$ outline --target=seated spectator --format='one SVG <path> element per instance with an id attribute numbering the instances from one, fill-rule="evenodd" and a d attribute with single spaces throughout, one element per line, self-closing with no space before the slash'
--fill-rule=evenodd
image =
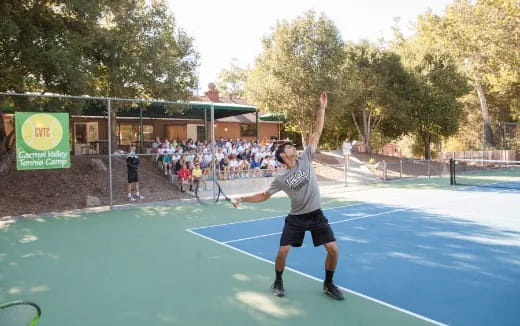
<path id="1" fill-rule="evenodd" d="M 262 173 L 265 177 L 269 166 L 269 156 L 267 156 L 261 161 L 260 166 L 260 170 L 261 170 L 264 172 Z"/>
<path id="2" fill-rule="evenodd" d="M 219 162 L 220 176 L 220 180 L 227 180 L 229 176 L 229 161 L 227 157 L 225 157 Z"/>
<path id="3" fill-rule="evenodd" d="M 153 154 L 157 154 L 157 152 L 161 145 L 160 138 L 161 137 L 156 137 L 156 138 L 152 143 L 152 149 L 151 153 Z M 154 161 L 157 161 L 157 155 L 154 156 Z"/>
<path id="4" fill-rule="evenodd" d="M 208 176 L 210 173 L 210 169 L 211 169 L 210 165 L 211 163 L 211 159 L 212 155 L 209 153 L 207 154 L 203 154 L 202 158 L 200 161 L 200 167 L 202 170 L 204 176 Z"/>
<path id="5" fill-rule="evenodd" d="M 160 168 L 163 168 L 163 156 L 166 155 L 167 149 L 165 144 L 161 144 L 160 148 L 157 150 L 156 157 L 156 161 L 160 162 L 159 163 Z"/>
<path id="6" fill-rule="evenodd" d="M 181 164 L 181 169 L 177 172 L 178 177 L 178 181 L 180 188 L 181 192 L 186 192 L 183 188 L 183 184 L 186 183 L 190 183 L 190 190 L 192 190 L 193 183 L 193 179 L 190 171 L 187 167 L 185 163 Z"/>
<path id="7" fill-rule="evenodd" d="M 178 173 L 182 167 L 182 166 L 186 164 L 186 163 L 183 156 L 181 156 L 179 160 L 176 163 L 174 169 L 174 173 L 178 175 Z"/>
<path id="8" fill-rule="evenodd" d="M 193 161 L 193 160 L 195 156 L 194 150 L 193 148 L 189 148 L 188 150 L 188 154 L 186 155 L 185 156 L 185 160 L 186 162 L 190 162 Z"/>
<path id="9" fill-rule="evenodd" d="M 240 162 L 239 167 L 240 173 L 240 177 L 249 177 L 250 164 L 245 157 L 243 157 Z"/>
<path id="10" fill-rule="evenodd" d="M 200 167 L 199 163 L 195 163 L 195 165 L 192 171 L 193 183 L 194 183 L 196 188 L 200 186 L 200 182 L 204 184 L 204 189 L 207 190 L 207 186 L 206 182 L 204 178 L 203 172 Z M 191 187 L 190 185 L 190 189 L 191 191 Z"/>
<path id="11" fill-rule="evenodd" d="M 163 145 L 165 145 L 165 148 L 170 148 L 171 145 L 170 144 L 169 140 L 166 138 L 164 138 Z"/>
<path id="12" fill-rule="evenodd" d="M 276 161 L 274 156 L 269 156 L 268 159 L 268 175 L 271 176 L 276 172 L 277 168 L 277 161 Z"/>
<path id="13" fill-rule="evenodd" d="M 224 156 L 222 149 L 220 148 L 216 151 L 218 152 L 214 155 L 216 155 L 216 158 L 218 161 L 219 164 L 220 162 L 224 157 L 225 155 Z"/>
<path id="14" fill-rule="evenodd" d="M 162 156 L 162 163 L 164 172 L 164 176 L 165 175 L 171 174 L 172 162 L 172 156 L 170 153 L 166 152 L 165 155 Z"/>
<path id="15" fill-rule="evenodd" d="M 250 171 L 252 176 L 255 177 L 259 176 L 261 164 L 262 159 L 261 159 L 254 154 L 251 157 Z"/>
<path id="16" fill-rule="evenodd" d="M 240 172 L 239 162 L 235 154 L 231 154 L 230 157 L 231 158 L 229 162 L 229 170 L 230 174 L 229 178 L 232 179 L 238 177 L 238 176 Z"/>

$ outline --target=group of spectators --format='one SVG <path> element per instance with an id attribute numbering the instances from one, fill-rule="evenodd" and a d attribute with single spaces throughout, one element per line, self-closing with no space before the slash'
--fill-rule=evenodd
<path id="1" fill-rule="evenodd" d="M 225 139 L 220 137 L 216 143 L 216 153 L 212 154 L 210 143 L 191 139 L 185 140 L 178 139 L 170 142 L 167 138 L 161 141 L 158 136 L 152 144 L 152 154 L 165 175 L 176 175 L 181 191 L 185 191 L 183 185 L 188 184 L 193 191 L 193 185 L 201 182 L 205 184 L 205 180 L 208 175 L 212 175 L 212 161 L 214 160 L 216 169 L 215 174 L 219 180 L 224 180 L 240 178 L 249 178 L 271 176 L 283 167 L 275 158 L 275 140 L 265 138 L 260 142 L 241 139 Z"/>

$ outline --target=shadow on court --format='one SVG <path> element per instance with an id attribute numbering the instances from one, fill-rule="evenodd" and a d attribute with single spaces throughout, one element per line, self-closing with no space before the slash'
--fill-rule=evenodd
<path id="1" fill-rule="evenodd" d="M 321 293 L 321 283 L 301 275 L 286 271 L 291 287 L 289 296 L 281 299 L 272 296 L 269 287 L 273 278 L 273 265 L 187 232 L 189 228 L 283 215 L 287 212 L 289 203 L 286 198 L 274 198 L 268 202 L 237 211 L 226 204 L 203 206 L 192 204 L 173 206 L 158 206 L 12 221 L 1 221 L 0 229 L 0 302 L 21 298 L 37 302 L 44 310 L 39 325 L 126 325 L 318 325 L 338 324 L 359 325 L 425 325 L 429 323 L 353 295 L 347 295 L 345 302 L 334 302 Z"/>

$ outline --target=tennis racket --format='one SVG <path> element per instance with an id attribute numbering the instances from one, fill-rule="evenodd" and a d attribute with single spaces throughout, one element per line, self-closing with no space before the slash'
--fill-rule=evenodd
<path id="1" fill-rule="evenodd" d="M 220 198 L 221 193 L 222 194 L 225 200 L 230 201 L 228 202 L 233 203 L 233 200 L 226 195 L 224 191 L 223 191 L 221 186 L 219 182 L 217 181 L 215 181 L 218 188 L 218 194 L 216 200 L 218 202 Z"/>
<path id="2" fill-rule="evenodd" d="M 226 195 L 218 181 L 215 181 L 218 187 L 219 193 L 218 191 L 217 200 L 218 203 L 221 194 L 223 195 L 224 199 L 231 203 L 234 207 L 237 202 L 236 200 L 231 198 Z M 244 208 L 240 206 L 236 206 L 237 209 L 242 209 Z"/>
<path id="3" fill-rule="evenodd" d="M 7 303 L 0 305 L 0 325 L 5 326 L 35 326 L 38 322 L 40 318 L 41 314 L 41 310 L 39 306 L 33 302 L 23 301 L 15 301 Z"/>
<path id="4" fill-rule="evenodd" d="M 201 181 L 197 181 L 199 182 L 196 182 L 195 189 L 194 193 L 196 198 L 198 202 L 202 204 L 207 205 L 207 200 L 201 199 L 199 196 L 199 192 L 200 186 L 202 182 Z"/>

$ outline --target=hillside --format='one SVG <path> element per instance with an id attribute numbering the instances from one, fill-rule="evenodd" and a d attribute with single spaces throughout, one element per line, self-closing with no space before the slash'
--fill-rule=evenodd
<path id="1" fill-rule="evenodd" d="M 72 167 L 68 169 L 17 171 L 13 161 L 13 167 L 8 175 L 0 176 L 0 216 L 15 216 L 25 214 L 36 214 L 44 212 L 54 212 L 88 207 L 87 202 L 87 196 L 92 196 L 98 198 L 99 202 L 96 206 L 105 206 L 109 204 L 108 160 L 106 156 L 72 156 Z M 141 193 L 145 198 L 140 202 L 151 202 L 193 198 L 189 193 L 180 193 L 176 187 L 171 184 L 168 177 L 162 174 L 150 157 L 142 158 L 139 173 Z M 342 165 L 336 158 L 322 154 L 317 154 L 314 166 L 319 180 L 326 181 L 340 181 L 344 179 Z M 126 167 L 125 158 L 113 158 L 113 205 L 128 204 L 126 187 L 127 183 Z M 386 160 L 389 164 L 389 170 L 395 175 L 399 169 L 399 158 L 381 156 L 373 154 L 356 153 L 355 157 L 364 164 L 373 158 L 377 161 Z M 414 174 L 425 173 L 425 166 L 416 165 Z M 380 171 L 375 171 L 380 178 Z M 233 183 L 232 179 L 225 183 Z"/>

